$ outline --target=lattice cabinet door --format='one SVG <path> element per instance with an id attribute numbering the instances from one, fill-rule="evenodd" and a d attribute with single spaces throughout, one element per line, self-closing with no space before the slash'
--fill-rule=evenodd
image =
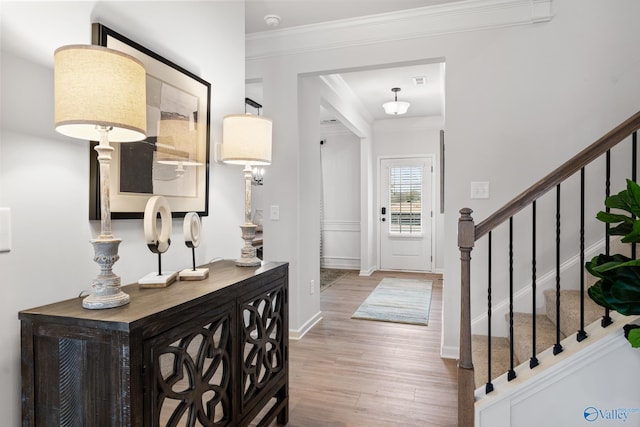
<path id="1" fill-rule="evenodd" d="M 194 427 L 198 426 L 213 427 L 234 425 L 233 391 L 234 377 L 232 362 L 234 343 L 233 331 L 235 330 L 235 303 L 231 303 L 217 308 L 214 313 L 205 313 L 179 325 L 145 343 L 145 374 L 147 384 L 145 388 L 145 404 L 151 407 L 150 411 L 144 410 L 153 419 L 145 421 L 145 425 L 157 427 Z"/>
<path id="2" fill-rule="evenodd" d="M 287 298 L 287 289 L 283 286 L 277 286 L 265 291 L 248 296 L 240 305 L 241 333 L 243 357 L 243 362 L 241 366 L 241 410 L 243 414 L 251 412 L 253 406 L 274 395 L 273 384 L 285 384 L 276 397 L 281 402 L 289 392 L 286 387 L 288 350 L 288 327 L 286 314 L 288 309 Z"/>

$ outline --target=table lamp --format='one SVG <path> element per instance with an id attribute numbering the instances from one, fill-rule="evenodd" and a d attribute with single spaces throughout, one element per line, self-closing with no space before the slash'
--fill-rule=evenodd
<path id="1" fill-rule="evenodd" d="M 266 118 L 250 114 L 237 114 L 224 117 L 223 122 L 223 133 L 222 158 L 225 163 L 244 165 L 245 193 L 245 222 L 241 227 L 244 244 L 241 250 L 241 257 L 235 261 L 237 266 L 256 266 L 261 264 L 261 260 L 256 255 L 256 249 L 252 243 L 255 236 L 257 226 L 251 222 L 251 194 L 252 166 L 269 165 L 271 161 L 272 135 L 272 121 Z"/>
<path id="2" fill-rule="evenodd" d="M 121 240 L 112 236 L 110 201 L 110 168 L 111 154 L 114 148 L 109 145 L 109 141 L 126 142 L 143 140 L 146 136 L 146 74 L 143 64 L 134 57 L 118 51 L 95 45 L 71 45 L 58 48 L 54 54 L 55 129 L 61 134 L 75 138 L 100 141 L 96 149 L 100 168 L 101 232 L 98 238 L 91 241 L 95 255 L 94 260 L 101 270 L 93 282 L 91 291 L 81 304 L 88 309 L 103 309 L 121 306 L 129 303 L 129 296 L 120 289 L 120 277 L 113 273 L 112 266 L 119 259 L 118 248 Z"/>
<path id="3" fill-rule="evenodd" d="M 204 153 L 197 153 L 197 132 L 188 117 L 163 117 L 159 122 L 157 142 L 156 145 L 156 161 L 161 164 L 174 165 L 177 177 L 183 176 L 185 172 L 184 166 L 199 166 L 204 164 Z"/>

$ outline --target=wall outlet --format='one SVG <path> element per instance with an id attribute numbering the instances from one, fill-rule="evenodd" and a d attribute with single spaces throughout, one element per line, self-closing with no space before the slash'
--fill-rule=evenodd
<path id="1" fill-rule="evenodd" d="M 315 291 L 315 282 L 313 279 L 310 281 L 309 290 L 310 295 L 314 295 Z"/>

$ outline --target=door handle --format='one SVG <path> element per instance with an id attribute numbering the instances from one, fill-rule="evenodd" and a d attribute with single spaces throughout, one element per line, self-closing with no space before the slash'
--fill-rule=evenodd
<path id="1" fill-rule="evenodd" d="M 386 207 L 382 207 L 381 210 L 381 214 L 384 215 L 386 214 Z"/>
<path id="2" fill-rule="evenodd" d="M 386 218 L 382 217 L 384 218 L 381 218 L 381 221 L 384 222 L 386 221 Z"/>

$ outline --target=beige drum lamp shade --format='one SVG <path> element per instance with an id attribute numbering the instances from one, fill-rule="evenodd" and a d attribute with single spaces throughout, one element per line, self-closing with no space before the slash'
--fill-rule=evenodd
<path id="1" fill-rule="evenodd" d="M 248 114 L 227 115 L 223 120 L 223 133 L 222 158 L 225 163 L 256 166 L 259 165 L 269 165 L 271 161 L 272 137 L 272 121 L 264 117 Z"/>
<path id="2" fill-rule="evenodd" d="M 115 142 L 137 141 L 145 138 L 146 130 L 146 74 L 143 64 L 134 57 L 118 51 L 95 45 L 69 45 L 57 49 L 54 54 L 55 127 L 57 131 L 67 136 L 82 139 L 97 139 L 96 125 L 110 127 L 109 140 Z"/>
<path id="3" fill-rule="evenodd" d="M 159 163 L 170 164 L 181 164 L 195 166 L 204 164 L 204 153 L 197 153 L 197 131 L 192 128 L 193 124 L 188 119 L 174 118 L 168 119 L 161 119 L 158 128 L 158 134 L 156 147 L 157 153 L 156 159 Z"/>

